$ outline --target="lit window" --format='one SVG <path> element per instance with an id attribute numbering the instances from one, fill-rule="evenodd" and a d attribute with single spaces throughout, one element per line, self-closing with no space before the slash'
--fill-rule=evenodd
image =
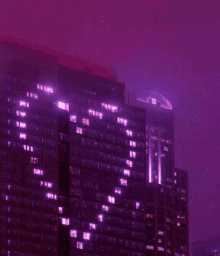
<path id="1" fill-rule="evenodd" d="M 174 180 L 174 183 L 177 184 L 177 180 Z"/>
<path id="2" fill-rule="evenodd" d="M 54 91 L 52 90 L 54 89 L 48 86 L 44 86 L 44 91 L 49 93 L 53 93 Z"/>
<path id="3" fill-rule="evenodd" d="M 90 116 L 95 116 L 100 118 L 101 120 L 103 116 L 104 115 L 100 112 L 98 112 L 94 110 L 89 109 L 88 111 Z"/>
<path id="4" fill-rule="evenodd" d="M 140 205 L 140 203 L 138 202 L 136 202 L 136 209 L 139 209 Z"/>
<path id="5" fill-rule="evenodd" d="M 158 247 L 158 251 L 164 251 L 164 247 Z"/>
<path id="6" fill-rule="evenodd" d="M 77 248 L 79 249 L 83 249 L 83 243 L 81 242 L 77 242 L 76 245 Z"/>
<path id="7" fill-rule="evenodd" d="M 20 106 L 27 107 L 29 107 L 29 103 L 24 101 L 20 101 Z"/>
<path id="8" fill-rule="evenodd" d="M 135 158 L 136 158 L 136 152 L 132 151 L 130 151 L 130 157 Z"/>
<path id="9" fill-rule="evenodd" d="M 47 198 L 52 199 L 54 198 L 54 195 L 51 193 L 47 193 Z"/>
<path id="10" fill-rule="evenodd" d="M 180 226 L 180 223 L 178 221 L 177 226 Z"/>
<path id="11" fill-rule="evenodd" d="M 20 133 L 20 138 L 25 139 L 26 139 L 26 134 Z"/>
<path id="12" fill-rule="evenodd" d="M 33 146 L 31 146 L 30 149 L 33 153 Z"/>
<path id="13" fill-rule="evenodd" d="M 117 112 L 117 109 L 119 109 L 115 106 L 109 104 L 103 103 L 102 102 L 102 107 L 107 110 L 109 110 L 113 112 Z"/>
<path id="14" fill-rule="evenodd" d="M 29 97 L 29 92 L 28 93 L 27 91 L 26 96 Z"/>
<path id="15" fill-rule="evenodd" d="M 154 215 L 152 214 L 148 214 L 147 212 L 146 217 L 149 218 L 154 218 Z"/>
<path id="16" fill-rule="evenodd" d="M 90 233 L 86 232 L 83 232 L 83 239 L 88 240 L 90 240 Z"/>
<path id="17" fill-rule="evenodd" d="M 168 147 L 164 146 L 164 150 L 167 151 L 168 151 Z"/>
<path id="18" fill-rule="evenodd" d="M 174 172 L 174 176 L 177 176 L 177 174 L 178 173 Z"/>
<path id="19" fill-rule="evenodd" d="M 120 179 L 120 184 L 123 186 L 127 186 L 127 180 L 123 179 Z"/>
<path id="20" fill-rule="evenodd" d="M 78 127 L 76 127 L 76 133 L 81 134 L 82 134 L 82 128 Z"/>
<path id="21" fill-rule="evenodd" d="M 48 182 L 47 185 L 48 188 L 52 188 L 52 183 L 50 182 Z"/>
<path id="22" fill-rule="evenodd" d="M 20 127 L 22 128 L 26 128 L 26 123 L 20 122 Z"/>
<path id="23" fill-rule="evenodd" d="M 118 123 L 123 125 L 126 126 L 127 126 L 127 122 L 128 122 L 126 119 L 117 117 L 117 121 Z"/>
<path id="24" fill-rule="evenodd" d="M 89 119 L 83 118 L 82 120 L 83 124 L 89 126 Z"/>
<path id="25" fill-rule="evenodd" d="M 181 218 L 181 216 L 179 215 L 177 215 L 177 218 Z"/>
<path id="26" fill-rule="evenodd" d="M 58 108 L 69 111 L 69 103 L 65 103 L 60 101 L 58 103 Z"/>
<path id="27" fill-rule="evenodd" d="M 92 223 L 90 223 L 89 226 L 91 230 L 96 230 L 96 224 Z"/>
<path id="28" fill-rule="evenodd" d="M 117 188 L 116 186 L 115 191 L 116 194 L 121 194 L 121 188 Z"/>
<path id="29" fill-rule="evenodd" d="M 75 230 L 70 230 L 70 235 L 71 237 L 75 237 L 76 239 L 77 235 L 77 231 Z"/>
<path id="30" fill-rule="evenodd" d="M 154 250 L 154 246 L 152 245 L 148 245 L 147 244 L 146 249 L 153 250 Z"/>
<path id="31" fill-rule="evenodd" d="M 101 223 L 103 220 L 103 215 L 99 215 L 98 218 Z"/>
<path id="32" fill-rule="evenodd" d="M 124 169 L 124 175 L 129 176 L 130 176 L 130 170 L 128 170 Z"/>
<path id="33" fill-rule="evenodd" d="M 34 99 L 38 99 L 38 95 L 36 94 L 34 94 Z"/>
<path id="34" fill-rule="evenodd" d="M 133 136 L 133 132 L 129 130 L 126 130 L 126 132 L 127 136 L 133 137 L 131 136 Z"/>
<path id="35" fill-rule="evenodd" d="M 58 209 L 60 214 L 64 213 L 63 212 L 63 207 L 59 207 Z"/>
<path id="36" fill-rule="evenodd" d="M 34 174 L 41 175 L 43 175 L 43 171 L 38 169 L 34 169 Z"/>
<path id="37" fill-rule="evenodd" d="M 134 166 L 133 165 L 132 161 L 128 160 L 126 160 L 126 164 L 130 167 Z"/>
<path id="38" fill-rule="evenodd" d="M 70 115 L 70 121 L 72 122 L 76 122 L 76 116 L 74 115 Z"/>
<path id="39" fill-rule="evenodd" d="M 158 243 L 162 243 L 162 239 L 158 239 Z"/>
<path id="40" fill-rule="evenodd" d="M 152 104 L 156 104 L 156 102 L 157 102 L 155 98 L 152 98 Z"/>
<path id="41" fill-rule="evenodd" d="M 130 141 L 130 146 L 132 147 L 136 147 L 136 142 L 134 141 Z"/>
<path id="42" fill-rule="evenodd" d="M 158 231 L 158 235 L 164 235 L 164 232 L 162 231 Z"/>
<path id="43" fill-rule="evenodd" d="M 5 195 L 5 200 L 8 201 L 8 195 Z"/>
<path id="44" fill-rule="evenodd" d="M 31 163 L 33 163 L 37 164 L 38 162 L 38 158 L 32 157 L 31 158 Z"/>
<path id="45" fill-rule="evenodd" d="M 109 207 L 105 205 L 102 205 L 102 211 L 104 211 L 108 212 L 109 211 Z"/>
<path id="46" fill-rule="evenodd" d="M 62 219 L 62 224 L 65 225 L 69 225 L 69 218 L 62 218 L 61 221 Z"/>
<path id="47" fill-rule="evenodd" d="M 9 142 L 8 140 L 8 146 L 12 145 L 11 144 L 10 140 Z"/>
<path id="48" fill-rule="evenodd" d="M 114 204 L 115 204 L 115 198 L 111 196 L 108 196 L 108 202 Z"/>

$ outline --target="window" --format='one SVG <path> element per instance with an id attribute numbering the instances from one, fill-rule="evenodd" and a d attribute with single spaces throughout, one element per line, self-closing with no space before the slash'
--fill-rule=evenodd
<path id="1" fill-rule="evenodd" d="M 114 204 L 115 204 L 115 198 L 111 196 L 108 196 L 108 202 Z"/>
<path id="2" fill-rule="evenodd" d="M 109 104 L 103 103 L 102 102 L 102 107 L 107 110 L 109 110 L 113 112 L 117 112 L 118 108 L 115 106 Z"/>
<path id="3" fill-rule="evenodd" d="M 38 162 L 38 158 L 34 157 L 31 157 L 31 163 L 33 163 L 37 164 Z"/>
<path id="4" fill-rule="evenodd" d="M 59 207 L 58 210 L 60 215 L 61 214 L 63 213 L 63 207 Z"/>
<path id="5" fill-rule="evenodd" d="M 92 223 L 90 223 L 89 226 L 91 230 L 96 230 L 96 224 Z"/>
<path id="6" fill-rule="evenodd" d="M 20 106 L 27 107 L 29 107 L 29 103 L 24 101 L 20 101 Z"/>
<path id="7" fill-rule="evenodd" d="M 69 225 L 69 218 L 61 218 L 61 221 L 63 225 Z"/>
<path id="8" fill-rule="evenodd" d="M 154 104 L 154 106 L 157 102 L 155 98 L 152 98 L 152 104 Z"/>
<path id="9" fill-rule="evenodd" d="M 82 132 L 82 128 L 78 127 L 76 127 L 76 133 L 81 134 L 82 134 L 83 130 Z"/>
<path id="10" fill-rule="evenodd" d="M 126 126 L 127 126 L 127 122 L 128 122 L 126 119 L 117 117 L 117 121 L 118 123 L 123 125 Z"/>
<path id="11" fill-rule="evenodd" d="M 180 224 L 181 223 L 177 222 L 177 226 L 180 226 Z"/>
<path id="12" fill-rule="evenodd" d="M 20 111 L 17 110 L 16 113 L 17 116 L 26 117 L 26 112 Z"/>
<path id="13" fill-rule="evenodd" d="M 139 209 L 140 205 L 140 203 L 138 202 L 136 202 L 136 209 Z"/>
<path id="14" fill-rule="evenodd" d="M 25 139 L 26 139 L 26 134 L 22 133 L 20 133 L 20 138 Z"/>
<path id="15" fill-rule="evenodd" d="M 135 158 L 136 158 L 136 152 L 132 151 L 130 151 L 130 157 Z"/>
<path id="16" fill-rule="evenodd" d="M 37 89 L 44 90 L 45 92 L 52 93 L 54 92 L 53 88 L 48 86 L 44 86 L 39 84 L 37 84 Z"/>
<path id="17" fill-rule="evenodd" d="M 20 127 L 22 128 L 26 128 L 26 123 L 20 122 Z"/>
<path id="18" fill-rule="evenodd" d="M 127 186 L 127 180 L 123 179 L 120 179 L 120 184 L 123 186 Z"/>
<path id="19" fill-rule="evenodd" d="M 90 233 L 86 232 L 83 232 L 83 239 L 88 240 L 90 240 Z"/>
<path id="20" fill-rule="evenodd" d="M 154 250 L 154 246 L 152 245 L 148 245 L 147 244 L 146 249 L 150 250 Z"/>
<path id="21" fill-rule="evenodd" d="M 128 170 L 124 169 L 124 175 L 128 176 L 129 178 L 130 176 L 130 170 Z"/>
<path id="22" fill-rule="evenodd" d="M 34 170 L 34 174 L 41 175 L 43 175 L 43 170 L 35 169 Z"/>
<path id="23" fill-rule="evenodd" d="M 177 184 L 177 180 L 174 180 L 174 183 Z"/>
<path id="24" fill-rule="evenodd" d="M 115 193 L 117 194 L 121 194 L 121 188 L 119 188 L 115 187 Z"/>
<path id="25" fill-rule="evenodd" d="M 164 146 L 164 150 L 167 151 L 168 151 L 168 147 Z"/>
<path id="26" fill-rule="evenodd" d="M 174 176 L 177 176 L 177 174 L 178 173 L 174 172 Z"/>
<path id="27" fill-rule="evenodd" d="M 158 251 L 164 251 L 164 247 L 158 247 Z"/>
<path id="28" fill-rule="evenodd" d="M 70 115 L 70 121 L 72 122 L 76 122 L 76 116 L 74 115 Z"/>
<path id="29" fill-rule="evenodd" d="M 129 130 L 126 130 L 126 132 L 127 136 L 133 137 L 131 136 L 133 136 L 133 132 Z"/>
<path id="30" fill-rule="evenodd" d="M 82 120 L 83 124 L 89 126 L 89 119 L 83 118 Z"/>
<path id="31" fill-rule="evenodd" d="M 89 109 L 88 111 L 90 116 L 95 116 L 100 118 L 101 120 L 103 116 L 104 115 L 100 112 L 98 112 L 94 110 Z"/>
<path id="32" fill-rule="evenodd" d="M 69 103 L 66 103 L 59 101 L 57 105 L 58 105 L 58 108 L 68 111 L 69 111 Z"/>
<path id="33" fill-rule="evenodd" d="M 79 249 L 83 249 L 83 243 L 81 242 L 77 242 L 76 245 L 77 248 Z"/>
<path id="34" fill-rule="evenodd" d="M 33 153 L 33 146 L 25 145 L 23 145 L 23 149 L 28 151 L 32 151 Z"/>
<path id="35" fill-rule="evenodd" d="M 158 239 L 158 243 L 162 243 L 162 239 Z"/>
<path id="36" fill-rule="evenodd" d="M 75 230 L 70 230 L 70 235 L 71 237 L 75 237 L 76 239 L 77 235 L 77 231 Z"/>
<path id="37" fill-rule="evenodd" d="M 109 211 L 109 207 L 105 205 L 102 205 L 102 211 L 104 211 L 108 212 Z"/>
<path id="38" fill-rule="evenodd" d="M 164 235 L 164 232 L 162 231 L 158 231 L 158 235 Z"/>
<path id="39" fill-rule="evenodd" d="M 133 165 L 132 161 L 128 160 L 126 160 L 126 164 L 130 167 L 134 166 Z"/>
<path id="40" fill-rule="evenodd" d="M 98 218 L 101 223 L 103 220 L 103 215 L 98 215 Z"/>
<path id="41" fill-rule="evenodd" d="M 136 142 L 134 141 L 130 141 L 130 146 L 132 147 L 136 147 Z"/>

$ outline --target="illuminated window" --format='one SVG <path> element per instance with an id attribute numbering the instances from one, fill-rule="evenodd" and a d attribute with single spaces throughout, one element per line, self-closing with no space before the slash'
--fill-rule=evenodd
<path id="1" fill-rule="evenodd" d="M 76 116 L 74 115 L 70 115 L 70 121 L 72 122 L 76 122 Z"/>
<path id="2" fill-rule="evenodd" d="M 100 112 L 98 112 L 94 110 L 89 109 L 88 111 L 90 116 L 95 116 L 100 118 L 101 120 L 103 116 L 104 115 Z"/>
<path id="3" fill-rule="evenodd" d="M 147 244 L 146 249 L 150 250 L 154 250 L 154 246 L 152 245 L 148 245 Z"/>
<path id="4" fill-rule="evenodd" d="M 117 121 L 118 123 L 123 125 L 126 126 L 127 126 L 127 122 L 128 122 L 126 119 L 117 117 Z"/>
<path id="5" fill-rule="evenodd" d="M 69 103 L 65 103 L 60 101 L 58 103 L 58 108 L 68 111 L 69 111 Z"/>
<path id="6" fill-rule="evenodd" d="M 179 215 L 177 215 L 177 218 L 181 218 L 181 216 Z"/>
<path id="7" fill-rule="evenodd" d="M 103 215 L 99 215 L 98 218 L 101 223 L 103 220 Z"/>
<path id="8" fill-rule="evenodd" d="M 158 243 L 162 243 L 162 239 L 158 239 Z"/>
<path id="9" fill-rule="evenodd" d="M 83 239 L 88 240 L 90 240 L 90 233 L 86 232 L 83 232 Z"/>
<path id="10" fill-rule="evenodd" d="M 167 151 L 168 151 L 168 147 L 164 146 L 164 150 Z"/>
<path id="11" fill-rule="evenodd" d="M 158 247 L 158 251 L 164 251 L 164 247 Z"/>
<path id="12" fill-rule="evenodd" d="M 20 122 L 20 127 L 22 128 L 26 128 L 26 123 Z"/>
<path id="13" fill-rule="evenodd" d="M 186 219 L 185 216 L 181 216 L 181 219 L 185 220 Z"/>
<path id="14" fill-rule="evenodd" d="M 33 163 L 37 164 L 38 162 L 38 158 L 34 157 L 31 157 L 31 163 Z"/>
<path id="15" fill-rule="evenodd" d="M 89 227 L 91 230 L 96 230 L 96 224 L 92 223 L 91 224 L 90 222 Z"/>
<path id="16" fill-rule="evenodd" d="M 59 207 L 58 210 L 61 215 L 63 212 L 63 207 Z"/>
<path id="17" fill-rule="evenodd" d="M 109 211 L 109 207 L 105 205 L 102 205 L 102 211 L 104 211 L 108 212 Z"/>
<path id="18" fill-rule="evenodd" d="M 83 249 L 83 243 L 81 242 L 77 242 L 76 245 L 77 248 L 79 249 Z"/>
<path id="19" fill-rule="evenodd" d="M 177 226 L 180 226 L 180 223 L 178 221 Z"/>
<path id="20" fill-rule="evenodd" d="M 155 98 L 152 98 L 152 104 L 156 104 L 157 102 Z"/>
<path id="21" fill-rule="evenodd" d="M 114 204 L 115 204 L 115 198 L 111 196 L 108 196 L 108 202 Z"/>
<path id="22" fill-rule="evenodd" d="M 174 183 L 177 184 L 177 180 L 174 180 Z"/>
<path id="23" fill-rule="evenodd" d="M 130 176 L 130 170 L 128 170 L 124 169 L 124 175 L 131 177 Z"/>
<path id="24" fill-rule="evenodd" d="M 69 218 L 61 218 L 61 221 L 63 225 L 69 225 Z"/>
<path id="25" fill-rule="evenodd" d="M 26 113 L 22 111 L 18 111 L 17 109 L 16 114 L 17 116 L 26 117 Z"/>
<path id="26" fill-rule="evenodd" d="M 118 108 L 115 106 L 109 104 L 103 103 L 102 102 L 102 107 L 107 110 L 109 110 L 113 112 L 117 112 Z"/>
<path id="27" fill-rule="evenodd" d="M 177 176 L 177 174 L 178 173 L 174 172 L 174 176 Z"/>
<path id="28" fill-rule="evenodd" d="M 135 158 L 136 158 L 136 152 L 132 151 L 130 151 L 130 157 Z"/>
<path id="29" fill-rule="evenodd" d="M 8 146 L 12 145 L 11 144 L 10 140 L 9 142 L 8 140 Z"/>
<path id="30" fill-rule="evenodd" d="M 123 186 L 127 186 L 127 180 L 123 179 L 120 179 L 120 184 Z"/>
<path id="31" fill-rule="evenodd" d="M 20 138 L 25 139 L 26 139 L 26 134 L 22 133 L 20 133 Z"/>
<path id="32" fill-rule="evenodd" d="M 126 160 L 126 164 L 130 167 L 134 166 L 133 165 L 132 161 L 128 160 Z"/>
<path id="33" fill-rule="evenodd" d="M 76 239 L 77 235 L 77 231 L 75 230 L 70 230 L 70 235 L 71 237 L 75 237 Z"/>
<path id="34" fill-rule="evenodd" d="M 132 147 L 136 147 L 136 142 L 134 141 L 130 141 L 130 146 Z"/>
<path id="35" fill-rule="evenodd" d="M 47 193 L 47 198 L 52 199 L 54 198 L 54 195 L 51 193 Z"/>
<path id="36" fill-rule="evenodd" d="M 38 95 L 36 94 L 34 94 L 34 99 L 38 99 Z"/>
<path id="37" fill-rule="evenodd" d="M 126 130 L 126 132 L 127 136 L 133 137 L 131 136 L 133 136 L 133 132 L 129 130 Z"/>
<path id="38" fill-rule="evenodd" d="M 35 169 L 34 170 L 34 174 L 41 175 L 43 175 L 43 170 Z"/>
<path id="39" fill-rule="evenodd" d="M 116 194 L 121 194 L 121 188 L 117 188 L 116 186 L 115 191 Z"/>
<path id="40" fill-rule="evenodd" d="M 82 120 L 83 124 L 89 126 L 89 119 L 83 118 Z"/>
<path id="41" fill-rule="evenodd" d="M 140 203 L 138 202 L 136 202 L 136 209 L 139 209 L 140 205 Z"/>
<path id="42" fill-rule="evenodd" d="M 49 93 L 53 93 L 54 91 L 52 90 L 54 89 L 48 86 L 44 86 L 44 91 Z"/>
<path id="43" fill-rule="evenodd" d="M 38 84 L 37 85 L 37 89 L 43 90 L 43 86 Z"/>
<path id="44" fill-rule="evenodd" d="M 82 128 L 78 127 L 76 127 L 76 133 L 81 134 L 82 134 Z"/>
<path id="45" fill-rule="evenodd" d="M 152 214 L 148 214 L 147 212 L 146 217 L 149 218 L 154 218 L 154 215 Z"/>
<path id="46" fill-rule="evenodd" d="M 27 107 L 29 107 L 29 103 L 24 101 L 20 101 L 20 106 Z"/>
<path id="47" fill-rule="evenodd" d="M 158 235 L 164 235 L 164 232 L 162 231 L 158 231 Z"/>
<path id="48" fill-rule="evenodd" d="M 47 185 L 48 188 L 52 188 L 52 183 L 50 182 L 48 182 Z"/>

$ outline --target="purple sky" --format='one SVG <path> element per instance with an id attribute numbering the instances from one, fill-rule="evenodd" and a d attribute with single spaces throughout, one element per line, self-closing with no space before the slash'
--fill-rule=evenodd
<path id="1" fill-rule="evenodd" d="M 81 66 L 86 65 L 87 59 L 94 68 L 93 63 L 117 69 L 119 80 L 125 83 L 132 92 L 141 92 L 141 88 L 147 85 L 163 91 L 173 104 L 175 116 L 176 167 L 188 170 L 189 174 L 189 189 L 190 241 L 217 235 L 220 228 L 219 216 L 220 212 L 220 185 L 218 173 L 220 169 L 219 157 L 220 151 L 220 138 L 219 131 L 220 117 L 219 113 L 220 105 L 220 81 L 219 76 L 220 64 L 220 39 L 219 32 L 220 22 L 219 1 L 196 1 L 157 0 L 151 1 L 117 0 L 104 1 L 98 0 L 64 1 L 38 0 L 2 0 L 0 7 L 0 38 L 23 41 L 32 45 L 38 45 L 47 52 L 54 52 L 62 58 L 62 62 L 69 65 L 69 61 L 62 57 L 62 54 L 79 57 L 82 61 Z M 75 68 L 78 64 L 72 64 Z"/>

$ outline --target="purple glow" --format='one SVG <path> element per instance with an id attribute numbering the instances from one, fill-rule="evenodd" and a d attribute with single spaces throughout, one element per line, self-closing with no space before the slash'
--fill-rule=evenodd
<path id="1" fill-rule="evenodd" d="M 134 141 L 130 141 L 130 146 L 132 147 L 136 147 L 136 142 Z"/>
<path id="2" fill-rule="evenodd" d="M 53 93 L 54 92 L 53 88 L 48 86 L 44 86 L 44 91 L 49 93 Z"/>
<path id="3" fill-rule="evenodd" d="M 103 116 L 104 115 L 100 112 L 98 112 L 90 109 L 89 110 L 88 109 L 89 115 L 99 117 L 101 120 Z"/>
<path id="4" fill-rule="evenodd" d="M 115 204 L 115 197 L 109 196 L 108 197 L 108 202 L 114 204 Z"/>
<path id="5" fill-rule="evenodd" d="M 128 121 L 126 119 L 117 117 L 117 121 L 118 123 L 123 125 L 126 126 L 127 126 Z"/>
<path id="6" fill-rule="evenodd" d="M 31 163 L 33 163 L 37 164 L 38 162 L 38 158 L 34 157 L 31 157 Z"/>
<path id="7" fill-rule="evenodd" d="M 130 167 L 134 166 L 133 165 L 132 161 L 128 160 L 126 160 L 126 164 Z"/>
<path id="8" fill-rule="evenodd" d="M 83 131 L 81 127 L 76 127 L 76 133 L 81 134 L 83 133 Z"/>
<path id="9" fill-rule="evenodd" d="M 92 223 L 90 223 L 89 226 L 91 230 L 96 230 L 96 224 Z"/>
<path id="10" fill-rule="evenodd" d="M 117 112 L 118 108 L 115 106 L 109 104 L 103 103 L 102 102 L 102 107 L 107 110 L 109 110 L 113 112 Z"/>
<path id="11" fill-rule="evenodd" d="M 76 245 L 77 248 L 79 249 L 83 249 L 83 243 L 81 242 L 77 242 Z"/>
<path id="12" fill-rule="evenodd" d="M 59 207 L 58 210 L 60 215 L 61 214 L 63 213 L 63 207 Z"/>
<path id="13" fill-rule="evenodd" d="M 58 108 L 68 111 L 69 111 L 69 103 L 65 103 L 60 101 L 57 103 Z"/>
<path id="14" fill-rule="evenodd" d="M 146 249 L 153 250 L 154 250 L 154 246 L 152 245 L 148 245 L 147 244 Z"/>
<path id="15" fill-rule="evenodd" d="M 26 139 L 26 134 L 22 133 L 20 133 L 20 138 L 22 139 Z"/>
<path id="16" fill-rule="evenodd" d="M 70 230 L 70 237 L 75 237 L 76 239 L 77 235 L 77 231 L 75 230 Z"/>
<path id="17" fill-rule="evenodd" d="M 62 224 L 65 225 L 69 225 L 69 218 L 61 218 Z"/>
<path id="18" fill-rule="evenodd" d="M 164 251 L 164 247 L 158 247 L 158 251 Z"/>
<path id="19" fill-rule="evenodd" d="M 70 121 L 72 122 L 76 122 L 76 116 L 74 115 L 70 115 Z"/>
<path id="20" fill-rule="evenodd" d="M 127 180 L 123 179 L 120 179 L 120 184 L 123 186 L 127 186 Z M 130 176 L 130 175 L 129 174 L 129 176 Z"/>
<path id="21" fill-rule="evenodd" d="M 136 158 L 136 152 L 132 151 L 130 151 L 130 157 L 135 158 Z"/>
<path id="22" fill-rule="evenodd" d="M 109 206 L 103 205 L 102 206 L 102 211 L 104 211 L 108 212 L 109 210 Z"/>
<path id="23" fill-rule="evenodd" d="M 121 188 L 117 188 L 116 186 L 115 191 L 116 194 L 121 194 Z"/>
<path id="24" fill-rule="evenodd" d="M 130 176 L 130 170 L 128 170 L 124 169 L 124 175 L 131 177 Z"/>
<path id="25" fill-rule="evenodd" d="M 131 136 L 133 136 L 133 132 L 129 130 L 126 130 L 126 132 L 127 136 L 133 137 Z"/>
<path id="26" fill-rule="evenodd" d="M 20 122 L 20 127 L 22 128 L 26 128 L 26 123 Z"/>
<path id="27" fill-rule="evenodd" d="M 154 104 L 154 106 L 157 102 L 155 98 L 152 98 L 152 104 Z"/>
<path id="28" fill-rule="evenodd" d="M 24 101 L 20 101 L 20 106 L 27 107 L 29 107 L 29 103 Z"/>
<path id="29" fill-rule="evenodd" d="M 103 215 L 99 215 L 98 218 L 100 222 L 103 222 Z"/>
<path id="30" fill-rule="evenodd" d="M 86 232 L 83 232 L 83 239 L 88 240 L 90 240 L 90 233 Z"/>
<path id="31" fill-rule="evenodd" d="M 89 126 L 89 119 L 83 118 L 82 121 L 83 124 Z"/>
<path id="32" fill-rule="evenodd" d="M 139 209 L 140 205 L 140 203 L 138 202 L 136 202 L 136 209 Z"/>
<path id="33" fill-rule="evenodd" d="M 164 235 L 164 232 L 162 231 L 158 231 L 158 235 Z"/>
<path id="34" fill-rule="evenodd" d="M 43 170 L 35 169 L 34 170 L 34 174 L 41 175 L 43 175 Z"/>

